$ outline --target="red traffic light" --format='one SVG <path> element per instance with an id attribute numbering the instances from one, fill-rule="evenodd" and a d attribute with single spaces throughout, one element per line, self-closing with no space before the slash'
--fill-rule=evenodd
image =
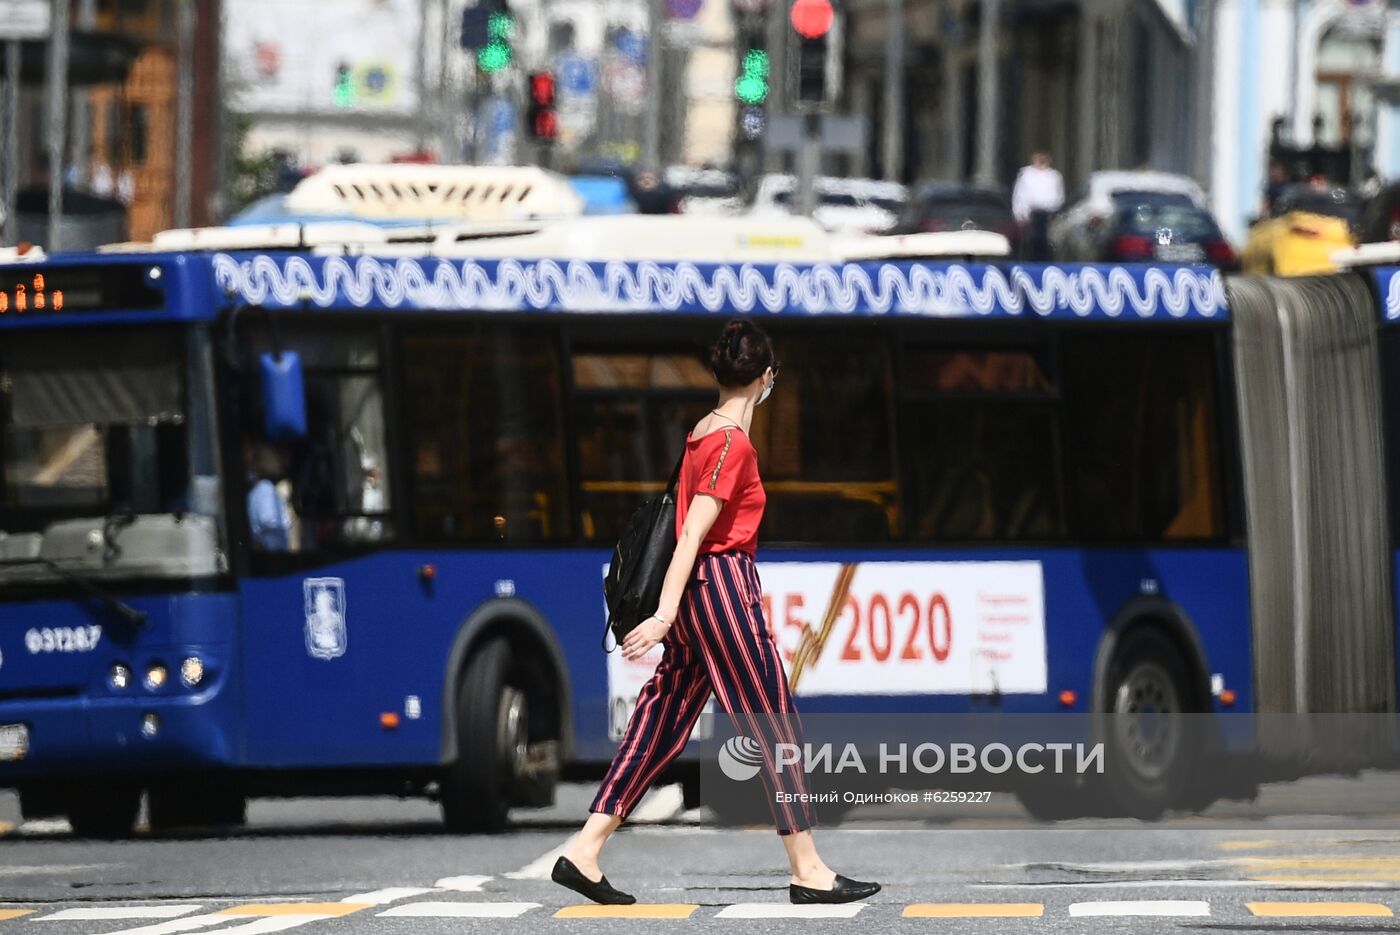
<path id="1" fill-rule="evenodd" d="M 551 141 L 557 138 L 558 132 L 558 120 L 557 113 L 552 109 L 541 109 L 532 115 L 533 119 L 532 135 L 537 139 Z"/>
<path id="2" fill-rule="evenodd" d="M 791 9 L 790 18 L 792 25 L 799 35 L 809 39 L 817 39 L 827 34 L 833 25 L 834 13 L 830 0 L 796 0 Z"/>
<path id="3" fill-rule="evenodd" d="M 529 77 L 529 87 L 532 104 L 543 107 L 549 107 L 554 105 L 556 97 L 556 80 L 552 72 L 533 72 Z"/>

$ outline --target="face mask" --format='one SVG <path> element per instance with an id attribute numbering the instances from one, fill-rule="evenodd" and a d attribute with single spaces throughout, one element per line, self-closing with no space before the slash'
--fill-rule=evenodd
<path id="1" fill-rule="evenodd" d="M 755 405 L 760 405 L 768 398 L 772 391 L 775 382 L 775 378 L 770 380 L 768 384 L 762 392 Z"/>

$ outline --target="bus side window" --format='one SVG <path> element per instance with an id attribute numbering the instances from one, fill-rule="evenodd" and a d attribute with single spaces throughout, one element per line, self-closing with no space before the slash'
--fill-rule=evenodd
<path id="1" fill-rule="evenodd" d="M 774 327 L 772 333 L 776 355 L 784 366 L 770 401 L 755 409 L 751 427 L 768 503 L 759 537 L 767 541 L 837 542 L 883 542 L 902 538 L 900 494 L 892 445 L 892 369 L 886 341 L 872 339 L 869 350 L 852 354 L 850 329 L 785 332 Z"/>
<path id="2" fill-rule="evenodd" d="M 576 349 L 572 359 L 581 483 L 581 504 L 584 536 L 591 541 L 610 543 L 618 539 L 638 502 L 662 489 L 680 452 L 687 432 L 715 403 L 714 379 L 706 358 L 708 350 L 702 340 L 689 345 L 680 342 L 671 347 L 657 346 L 662 342 L 628 345 L 583 345 Z"/>
<path id="3" fill-rule="evenodd" d="M 1076 538 L 1105 541 L 1203 540 L 1221 537 L 1224 531 L 1212 336 L 1204 334 L 1082 334 L 1066 335 L 1063 357 L 1071 500 L 1077 525 Z"/>
<path id="4" fill-rule="evenodd" d="M 412 512 L 415 536 L 426 543 L 559 541 L 572 535 L 564 454 L 561 382 L 558 357 L 550 332 L 530 325 L 489 325 L 449 330 L 442 327 L 404 337 L 404 409 L 402 418 L 411 474 Z"/>
<path id="5" fill-rule="evenodd" d="M 902 454 L 912 473 L 911 507 L 914 539 L 930 541 L 1040 541 L 1060 539 L 1065 533 L 1059 476 L 1060 429 L 1058 407 L 1043 348 L 987 346 L 912 346 L 905 349 Z"/>
<path id="6" fill-rule="evenodd" d="M 245 426 L 245 464 L 249 473 L 249 511 L 251 520 L 256 499 L 265 517 L 278 517 L 278 510 L 285 510 L 291 524 L 286 551 L 310 551 L 383 542 L 393 538 L 384 410 L 377 332 L 366 329 L 297 329 L 287 331 L 285 345 L 301 354 L 305 375 L 308 427 L 305 439 L 273 446 L 258 438 L 255 420 Z M 276 505 L 268 498 L 266 479 L 282 503 Z M 262 545 L 270 551 L 279 538 L 274 531 Z"/>

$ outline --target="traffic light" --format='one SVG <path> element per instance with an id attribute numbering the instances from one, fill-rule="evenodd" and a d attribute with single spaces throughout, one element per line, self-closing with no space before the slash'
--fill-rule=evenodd
<path id="1" fill-rule="evenodd" d="M 503 9 L 495 9 L 487 16 L 487 43 L 477 50 L 477 62 L 482 71 L 489 74 L 497 72 L 509 66 L 513 58 L 513 50 L 511 44 L 515 31 L 515 19 L 511 13 Z"/>
<path id="2" fill-rule="evenodd" d="M 769 90 L 770 60 L 767 52 L 760 49 L 750 49 L 742 56 L 740 64 L 740 73 L 735 83 L 735 96 L 743 104 L 753 106 L 761 104 L 766 100 Z"/>
<path id="3" fill-rule="evenodd" d="M 830 0 L 796 0 L 791 9 L 790 19 L 794 30 L 792 54 L 792 100 L 796 109 L 808 111 L 828 109 L 833 103 L 839 80 L 835 70 L 839 59 L 839 37 L 835 29 L 836 17 Z"/>
<path id="4" fill-rule="evenodd" d="M 350 108 L 354 106 L 357 98 L 354 75 L 350 66 L 343 62 L 337 65 L 335 82 L 333 92 L 333 105 L 338 108 Z"/>
<path id="5" fill-rule="evenodd" d="M 527 125 L 530 135 L 537 140 L 544 142 L 554 142 L 558 133 L 558 119 L 555 107 L 556 101 L 556 80 L 552 71 L 532 72 L 528 77 L 528 89 L 530 97 L 530 104 L 527 114 Z"/>

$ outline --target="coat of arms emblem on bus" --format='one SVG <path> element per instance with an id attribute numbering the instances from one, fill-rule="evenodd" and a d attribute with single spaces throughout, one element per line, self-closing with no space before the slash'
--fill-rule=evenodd
<path id="1" fill-rule="evenodd" d="M 345 613 L 345 592 L 344 579 L 337 577 L 305 579 L 303 583 L 305 620 L 305 641 L 308 654 L 315 658 L 329 660 L 345 655 L 348 642 Z"/>

